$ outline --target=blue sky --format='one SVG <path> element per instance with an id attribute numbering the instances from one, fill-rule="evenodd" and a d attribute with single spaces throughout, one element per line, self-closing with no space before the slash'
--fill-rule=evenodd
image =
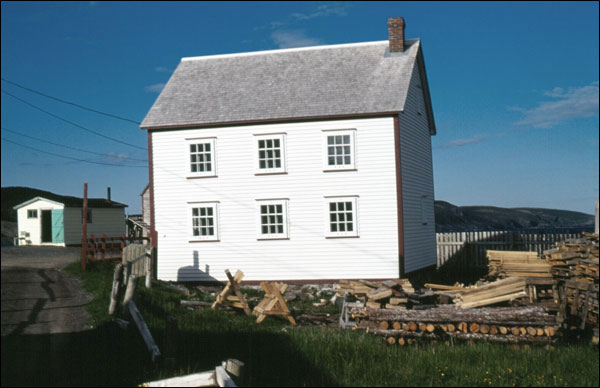
<path id="1" fill-rule="evenodd" d="M 402 16 L 406 19 L 406 37 L 422 39 L 438 134 L 432 138 L 436 198 L 460 205 L 490 205 L 508 207 L 543 207 L 592 212 L 598 195 L 598 128 L 599 30 L 597 2 L 473 3 L 448 2 L 344 3 L 314 2 L 290 3 L 92 2 L 1 2 L 1 72 L 4 79 L 81 105 L 140 122 L 182 57 L 231 53 L 327 44 L 387 40 L 387 17 Z M 103 116 L 39 96 L 2 80 L 2 89 L 26 102 L 78 125 L 69 124 L 2 93 L 1 186 L 30 186 L 62 194 L 82 196 L 83 181 L 88 181 L 90 197 L 105 197 L 107 185 L 112 187 L 112 199 L 128 204 L 130 213 L 140 212 L 140 193 L 149 180 L 145 166 L 147 135 L 134 123 Z M 51 153 L 118 166 L 97 165 L 57 157 L 19 146 L 14 142 Z M 44 143 L 21 134 L 96 153 L 84 152 Z M 82 127 L 129 144 L 123 144 L 85 131 Z"/>

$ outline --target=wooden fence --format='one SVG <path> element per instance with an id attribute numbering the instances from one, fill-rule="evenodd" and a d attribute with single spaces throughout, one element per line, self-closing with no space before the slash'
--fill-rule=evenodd
<path id="1" fill-rule="evenodd" d="M 438 268 L 450 261 L 458 261 L 461 266 L 481 268 L 487 266 L 486 250 L 536 251 L 540 256 L 543 251 L 554 247 L 556 242 L 571 238 L 581 238 L 583 229 L 572 230 L 543 230 L 521 231 L 482 231 L 464 232 L 436 233 L 437 253 L 437 264 Z"/>
<path id="2" fill-rule="evenodd" d="M 87 245 L 85 248 L 85 255 L 88 261 L 100 261 L 117 259 L 121 259 L 123 256 L 123 250 L 126 245 L 134 243 L 149 244 L 150 239 L 146 237 L 126 237 L 124 234 L 118 237 L 107 237 L 105 234 L 100 237 L 96 237 L 92 234 L 87 240 Z"/>

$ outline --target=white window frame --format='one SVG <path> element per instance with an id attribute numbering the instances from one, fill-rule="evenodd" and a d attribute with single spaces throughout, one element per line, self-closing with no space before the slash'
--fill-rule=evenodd
<path id="1" fill-rule="evenodd" d="M 220 241 L 219 213 L 219 201 L 212 201 L 210 202 L 189 202 L 188 204 L 187 221 L 189 237 L 189 241 L 194 242 L 201 242 Z M 214 235 L 210 235 L 202 236 L 203 235 L 195 236 L 193 228 L 194 230 L 193 218 L 194 220 L 193 209 L 196 208 L 212 208 L 213 216 L 212 215 L 213 221 Z"/>
<path id="2" fill-rule="evenodd" d="M 38 209 L 27 209 L 27 219 L 37 219 L 38 217 Z M 31 216 L 30 217 L 30 213 L 31 211 L 33 215 Z"/>
<path id="3" fill-rule="evenodd" d="M 347 129 L 341 130 L 337 129 L 333 130 L 323 130 L 323 171 L 327 172 L 338 171 L 351 171 L 357 169 L 356 158 L 356 129 Z M 350 136 L 350 152 L 351 162 L 350 164 L 334 165 L 329 165 L 329 149 L 328 138 L 332 136 Z"/>
<path id="4" fill-rule="evenodd" d="M 358 200 L 359 196 L 354 195 L 325 197 L 325 238 L 338 238 L 351 237 L 355 238 L 360 236 L 359 229 L 359 207 Z M 331 231 L 331 221 L 330 217 L 331 213 L 330 208 L 330 203 L 336 203 L 340 202 L 352 202 L 352 221 L 353 231 Z"/>
<path id="5" fill-rule="evenodd" d="M 271 134 L 255 134 L 255 174 L 257 175 L 278 174 L 287 173 L 286 152 L 286 133 L 275 133 Z M 275 140 L 275 139 L 279 140 L 280 144 L 280 152 L 281 166 L 279 167 L 267 168 L 269 167 L 263 168 L 260 167 L 260 154 L 259 141 L 264 140 Z"/>
<path id="6" fill-rule="evenodd" d="M 287 239 L 289 239 L 289 226 L 288 205 L 289 199 L 257 199 L 257 239 L 260 240 Z M 262 229 L 263 225 L 262 220 L 261 206 L 265 205 L 282 205 L 283 227 L 283 233 L 271 233 L 263 234 Z"/>
<path id="7" fill-rule="evenodd" d="M 186 176 L 189 178 L 217 177 L 217 166 L 216 137 L 208 137 L 206 138 L 187 138 L 185 142 L 185 150 L 184 154 L 185 156 Z M 210 157 L 211 167 L 211 171 L 201 171 L 192 172 L 191 162 L 191 153 L 190 146 L 196 144 L 209 144 L 211 149 Z"/>

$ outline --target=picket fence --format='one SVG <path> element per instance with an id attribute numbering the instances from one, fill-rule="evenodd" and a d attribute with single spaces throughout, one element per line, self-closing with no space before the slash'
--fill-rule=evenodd
<path id="1" fill-rule="evenodd" d="M 436 233 L 437 253 L 437 264 L 438 268 L 450 261 L 460 261 L 461 266 L 466 265 L 470 267 L 483 267 L 487 266 L 486 250 L 536 251 L 540 256 L 543 251 L 554 247 L 556 242 L 572 238 L 581 238 L 583 229 L 571 230 L 555 230 L 507 231 L 478 231 L 464 232 Z"/>

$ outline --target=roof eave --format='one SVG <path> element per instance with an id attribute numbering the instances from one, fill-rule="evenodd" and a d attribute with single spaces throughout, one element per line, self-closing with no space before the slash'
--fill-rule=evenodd
<path id="1" fill-rule="evenodd" d="M 402 113 L 402 110 L 394 110 L 396 111 L 379 112 L 357 113 L 333 115 L 280 118 L 237 121 L 222 122 L 202 123 L 166 124 L 168 125 L 140 125 L 140 129 L 145 130 L 165 130 L 188 129 L 213 127 L 232 126 L 238 126 L 262 124 L 271 124 L 292 122 L 330 120 L 351 119 L 366 118 L 379 117 L 394 116 Z"/>

